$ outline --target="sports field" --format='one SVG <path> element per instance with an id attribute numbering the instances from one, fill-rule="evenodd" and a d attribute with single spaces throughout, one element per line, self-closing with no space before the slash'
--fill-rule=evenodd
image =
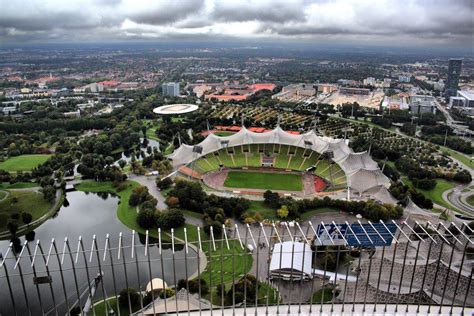
<path id="1" fill-rule="evenodd" d="M 0 170 L 4 170 L 9 172 L 20 171 L 30 171 L 41 164 L 47 161 L 52 155 L 44 155 L 38 154 L 40 155 L 22 155 L 10 158 L 0 163 Z"/>
<path id="2" fill-rule="evenodd" d="M 258 172 L 229 171 L 228 175 L 224 182 L 224 186 L 231 188 L 244 188 L 268 190 L 302 191 L 303 187 L 302 178 L 300 174 L 267 173 Z"/>

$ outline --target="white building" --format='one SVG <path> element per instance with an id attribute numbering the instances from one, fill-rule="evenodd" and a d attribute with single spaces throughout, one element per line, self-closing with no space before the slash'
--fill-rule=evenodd
<path id="1" fill-rule="evenodd" d="M 4 115 L 8 115 L 9 113 L 13 113 L 17 111 L 16 106 L 8 106 L 6 107 L 2 107 L 1 109 Z"/>
<path id="2" fill-rule="evenodd" d="M 458 90 L 456 96 L 454 97 L 450 97 L 449 107 L 457 107 L 474 108 L 474 93 L 469 91 L 462 90 Z"/>
<path id="3" fill-rule="evenodd" d="M 363 84 L 366 86 L 375 86 L 377 82 L 375 78 L 373 77 L 369 77 L 363 80 Z"/>
<path id="4" fill-rule="evenodd" d="M 405 110 L 409 109 L 409 105 L 406 97 L 399 95 L 395 95 L 390 97 L 389 96 L 385 96 L 382 103 L 382 107 L 385 108 L 396 109 Z"/>
<path id="5" fill-rule="evenodd" d="M 169 96 L 176 97 L 180 95 L 180 87 L 179 83 L 171 82 L 167 82 L 169 83 L 163 83 L 162 86 L 162 92 L 163 96 Z"/>
<path id="6" fill-rule="evenodd" d="M 309 245 L 306 243 L 288 241 L 281 243 L 275 243 L 270 264 L 270 277 L 272 278 L 288 280 L 302 280 L 300 279 L 308 280 L 313 278 L 312 259 L 312 251 Z"/>
<path id="7" fill-rule="evenodd" d="M 411 80 L 411 75 L 399 75 L 398 77 L 398 81 L 401 83 L 409 83 Z"/>

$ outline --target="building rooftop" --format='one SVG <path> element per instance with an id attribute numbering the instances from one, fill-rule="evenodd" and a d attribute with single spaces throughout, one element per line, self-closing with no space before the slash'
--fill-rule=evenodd
<path id="1" fill-rule="evenodd" d="M 469 100 L 474 100 L 474 93 L 470 91 L 462 90 L 458 90 L 458 95 L 460 95 L 460 96 L 465 98 Z"/>

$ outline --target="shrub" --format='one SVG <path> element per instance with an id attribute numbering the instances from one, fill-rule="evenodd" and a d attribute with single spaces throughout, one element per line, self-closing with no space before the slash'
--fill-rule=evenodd
<path id="1" fill-rule="evenodd" d="M 164 299 L 165 297 L 168 298 L 169 298 L 175 295 L 175 291 L 174 290 L 170 288 L 165 288 L 167 289 L 162 290 L 159 295 L 160 297 L 160 298 Z"/>
<path id="2" fill-rule="evenodd" d="M 283 219 L 287 218 L 289 213 L 288 208 L 288 206 L 286 205 L 282 205 L 280 209 L 277 210 L 277 214 L 279 218 Z"/>

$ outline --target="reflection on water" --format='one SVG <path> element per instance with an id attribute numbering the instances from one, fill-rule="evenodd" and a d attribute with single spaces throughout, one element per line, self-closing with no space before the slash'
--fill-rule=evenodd
<path id="1" fill-rule="evenodd" d="M 102 263 L 103 249 L 99 255 L 90 253 L 92 245 L 92 236 L 96 235 L 98 247 L 104 249 L 106 233 L 110 234 L 110 247 L 118 247 L 118 235 L 123 231 L 123 243 L 126 247 L 131 245 L 132 237 L 131 231 L 119 221 L 116 215 L 116 211 L 119 200 L 116 196 L 106 193 L 87 193 L 78 191 L 67 193 L 66 198 L 59 212 L 36 229 L 22 237 L 11 239 L 14 250 L 19 253 L 25 240 L 29 242 L 30 249 L 33 253 L 37 239 L 41 241 L 44 257 L 39 252 L 35 262 L 36 271 L 39 275 L 46 276 L 46 268 L 43 259 L 47 257 L 51 239 L 55 238 L 60 258 L 62 254 L 64 237 L 68 237 L 74 258 L 79 236 L 83 239 L 85 253 L 80 255 L 76 270 L 79 287 L 86 285 L 88 278 L 85 269 L 85 264 L 89 265 L 89 279 L 99 273 L 97 257 L 100 257 L 105 278 L 104 282 L 106 293 L 114 294 L 114 285 L 111 278 L 110 257 Z M 156 240 L 150 238 L 150 252 L 152 277 L 163 278 L 170 285 L 174 284 L 174 273 L 177 280 L 185 277 L 184 252 L 181 245 L 176 245 L 175 262 L 173 267 L 172 252 L 168 245 L 163 245 L 163 252 L 164 263 L 162 268 Z M 121 265 L 122 271 L 115 271 L 116 286 L 118 291 L 125 287 L 128 281 L 130 287 L 144 289 L 150 278 L 147 260 L 145 256 L 143 247 L 136 247 L 136 255 L 131 259 L 131 248 L 124 249 L 122 256 L 126 257 L 127 274 L 127 281 L 125 277 L 125 271 Z M 33 273 L 29 259 L 25 257 L 21 261 L 19 266 L 24 274 L 25 289 L 28 294 L 29 303 L 34 315 L 41 314 L 36 288 L 33 282 Z M 17 270 L 12 270 L 16 260 L 7 260 L 10 279 L 13 289 L 17 307 L 22 315 L 27 313 L 20 277 Z M 54 297 L 64 297 L 62 287 L 61 277 L 59 271 L 58 259 L 55 255 L 51 255 L 49 266 L 53 280 Z M 0 289 L 0 315 L 12 315 L 8 287 L 1 284 Z M 68 293 L 75 293 L 74 277 L 71 273 L 71 259 L 66 256 L 62 269 L 70 272 L 63 274 Z M 41 291 L 46 292 L 42 297 L 42 302 L 46 310 L 52 306 L 52 299 L 53 295 L 49 293 L 49 286 L 41 285 Z M 197 269 L 197 262 L 188 258 L 187 267 L 190 275 Z M 5 251 L 11 241 L 0 241 L 0 251 Z M 136 245 L 145 244 L 145 236 L 141 235 L 135 240 Z M 118 252 L 112 249 L 111 254 L 114 258 L 114 263 L 117 263 Z M 4 281 L 5 272 L 2 268 L 0 272 L 0 281 Z M 95 298 L 99 298 L 103 295 L 102 291 L 97 291 Z M 83 254 L 86 259 L 87 263 L 82 260 Z"/>

